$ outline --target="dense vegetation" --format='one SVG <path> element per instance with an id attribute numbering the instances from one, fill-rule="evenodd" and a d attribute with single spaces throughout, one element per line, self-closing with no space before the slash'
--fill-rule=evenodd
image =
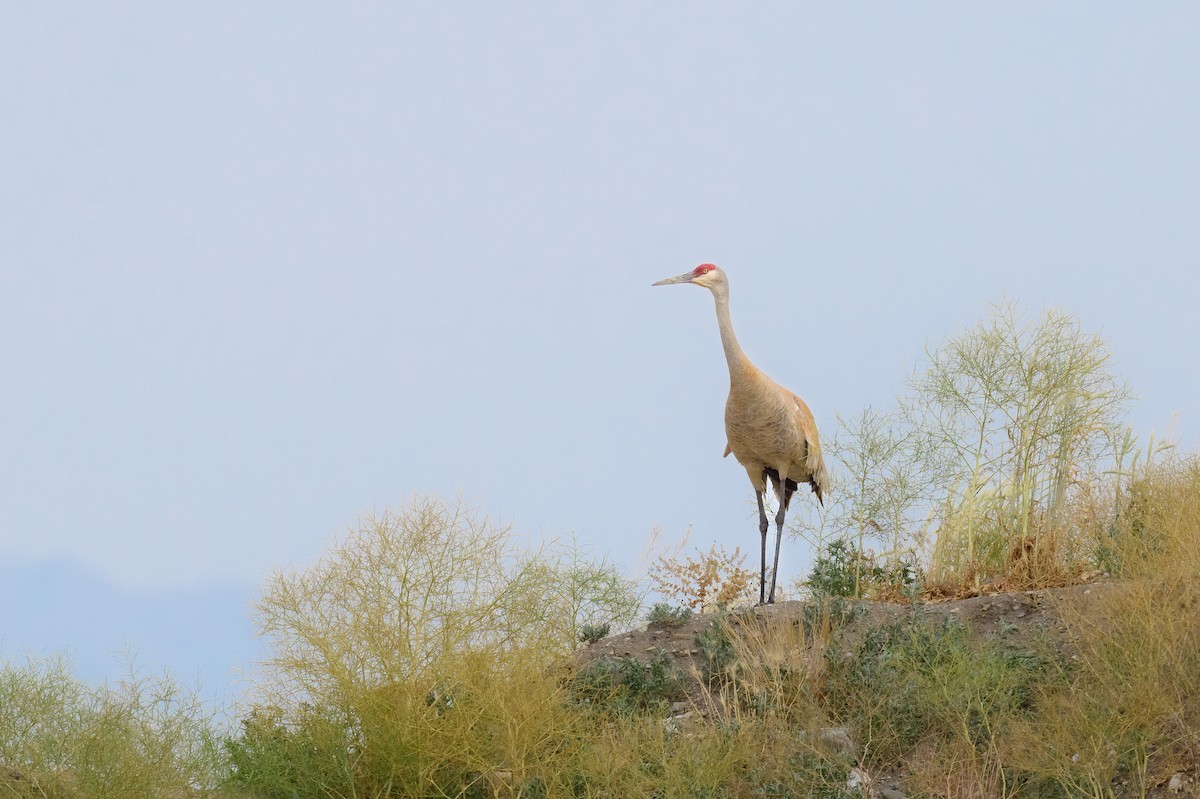
<path id="1" fill-rule="evenodd" d="M 1200 462 L 1154 445 L 1137 447 L 1122 421 L 1129 391 L 1109 373 L 1107 347 L 1062 313 L 1027 321 L 1013 304 L 999 304 L 983 322 L 931 350 L 894 409 L 844 418 L 828 442 L 838 462 L 836 500 L 816 522 L 794 532 L 811 539 L 819 554 L 802 590 L 809 600 L 800 624 L 743 609 L 748 573 L 724 550 L 662 560 L 652 569 L 672 602 L 649 610 L 652 625 L 668 630 L 693 621 L 691 608 L 713 612 L 693 644 L 705 663 L 701 675 L 688 675 L 661 651 L 578 660 L 577 651 L 644 616 L 639 584 L 573 546 L 522 547 L 518 538 L 459 504 L 424 497 L 361 523 L 308 570 L 275 573 L 263 588 L 256 620 L 272 646 L 258 686 L 231 729 L 169 677 L 139 677 L 95 689 L 76 681 L 62 661 L 9 663 L 0 672 L 0 794 L 21 797 L 227 796 L 290 799 L 329 797 L 861 797 L 870 777 L 895 774 L 909 797 L 1142 797 L 1194 765 L 1200 731 L 1200 609 Z M 1056 609 L 1064 630 L 982 636 L 923 609 L 932 598 L 1065 585 L 1100 579 L 1085 608 L 1066 602 Z M 909 609 L 871 626 L 861 617 L 861 597 L 901 602 Z"/>

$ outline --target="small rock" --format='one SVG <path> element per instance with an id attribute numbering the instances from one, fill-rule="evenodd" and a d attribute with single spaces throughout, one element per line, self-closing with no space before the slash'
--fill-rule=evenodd
<path id="1" fill-rule="evenodd" d="M 857 747 L 846 727 L 821 728 L 817 733 L 817 739 L 826 746 L 852 758 L 857 757 Z M 807 736 L 807 732 L 801 731 L 798 736 L 802 742 Z"/>
<path id="2" fill-rule="evenodd" d="M 898 789 L 890 788 L 880 788 L 877 792 L 882 799 L 907 799 L 907 795 Z"/>
<path id="3" fill-rule="evenodd" d="M 821 729 L 817 736 L 822 742 L 852 757 L 857 756 L 857 747 L 854 741 L 851 737 L 847 728 L 843 727 L 835 727 Z"/>
<path id="4" fill-rule="evenodd" d="M 501 790 L 512 785 L 512 772 L 507 770 L 495 770 L 484 775 L 486 781 L 493 790 Z"/>
<path id="5" fill-rule="evenodd" d="M 1169 779 L 1167 786 L 1168 791 L 1175 793 L 1181 792 L 1184 786 L 1185 775 L 1181 772 L 1177 772 Z"/>
<path id="6" fill-rule="evenodd" d="M 689 711 L 691 708 L 690 702 L 682 701 L 672 703 L 671 710 L 672 715 L 677 715 Z"/>

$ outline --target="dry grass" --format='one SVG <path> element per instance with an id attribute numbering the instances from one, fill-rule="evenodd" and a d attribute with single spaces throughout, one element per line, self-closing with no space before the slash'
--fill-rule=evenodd
<path id="1" fill-rule="evenodd" d="M 1122 513 L 1107 527 L 1105 544 L 1111 561 L 1119 565 L 1119 581 L 1098 592 L 1089 604 L 1062 609 L 1076 649 L 1069 683 L 1046 692 L 1039 699 L 1039 715 L 1013 730 L 1008 745 L 1010 763 L 1060 783 L 1085 796 L 1112 796 L 1114 780 L 1125 780 L 1132 795 L 1144 795 L 1154 783 L 1167 778 L 1157 770 L 1195 763 L 1199 730 L 1195 710 L 1200 699 L 1200 463 L 1193 459 L 1171 462 L 1143 471 L 1132 485 Z"/>

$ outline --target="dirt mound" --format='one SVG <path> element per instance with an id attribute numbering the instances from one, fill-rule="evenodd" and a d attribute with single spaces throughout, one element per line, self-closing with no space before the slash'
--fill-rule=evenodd
<path id="1" fill-rule="evenodd" d="M 937 624 L 952 616 L 978 638 L 1002 635 L 1014 645 L 1030 642 L 1035 637 L 1051 637 L 1066 645 L 1060 611 L 1064 603 L 1079 604 L 1107 588 L 1108 583 L 1092 583 L 1060 588 L 997 593 L 952 600 L 898 604 L 846 599 L 847 620 L 842 630 L 843 641 L 851 645 L 868 629 L 891 623 L 918 611 Z M 630 657 L 641 662 L 648 662 L 662 653 L 688 674 L 699 675 L 703 671 L 704 655 L 697 643 L 697 636 L 723 618 L 736 628 L 749 622 L 766 620 L 803 625 L 810 602 L 788 601 L 775 604 L 740 609 L 724 614 L 696 614 L 678 625 L 645 624 L 635 629 L 599 640 L 578 653 L 581 667 L 603 657 Z"/>
<path id="2" fill-rule="evenodd" d="M 577 654 L 581 671 L 603 659 L 615 659 L 617 668 L 633 659 L 650 672 L 666 663 L 685 674 L 686 698 L 677 693 L 659 707 L 669 726 L 703 717 L 724 718 L 731 709 L 723 678 L 743 667 L 779 666 L 800 661 L 814 653 L 819 659 L 843 652 L 849 661 L 862 643 L 872 647 L 868 634 L 911 622 L 941 627 L 951 618 L 960 625 L 969 647 L 999 644 L 1007 651 L 1040 652 L 1059 662 L 1075 654 L 1066 620 L 1086 614 L 1089 605 L 1112 589 L 1113 583 L 1096 582 L 1061 588 L 1002 592 L 949 600 L 899 604 L 857 600 L 835 600 L 825 603 L 792 601 L 716 614 L 696 614 L 681 622 L 649 624 L 598 641 Z M 831 726 L 814 731 L 832 747 L 847 751 L 858 765 L 852 773 L 872 785 L 864 795 L 902 797 L 911 776 L 904 760 L 873 767 L 869 779 L 864 764 L 852 754 L 861 751 L 852 719 L 848 727 L 831 720 Z M 745 647 L 728 645 L 734 638 L 746 641 Z"/>
<path id="3" fill-rule="evenodd" d="M 911 618 L 918 613 L 931 623 L 938 624 L 950 616 L 966 627 L 973 640 L 1000 637 L 1015 648 L 1035 641 L 1050 641 L 1060 654 L 1069 654 L 1070 643 L 1061 613 L 1063 606 L 1077 607 L 1108 588 L 1109 583 L 1100 582 L 1037 590 L 1012 591 L 905 605 L 864 600 L 843 600 L 836 643 L 849 651 L 871 629 Z M 708 658 L 698 637 L 722 620 L 735 632 L 750 626 L 769 624 L 777 628 L 792 624 L 798 631 L 813 622 L 816 606 L 812 602 L 789 601 L 768 605 L 736 609 L 727 613 L 698 613 L 678 624 L 646 624 L 590 644 L 576 655 L 581 668 L 603 657 L 631 658 L 646 665 L 664 657 L 692 679 L 685 704 L 705 716 L 721 709 L 721 697 L 707 687 L 703 677 Z"/>

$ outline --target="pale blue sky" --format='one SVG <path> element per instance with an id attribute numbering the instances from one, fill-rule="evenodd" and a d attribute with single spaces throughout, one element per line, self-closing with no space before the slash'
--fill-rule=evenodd
<path id="1" fill-rule="evenodd" d="M 0 650 L 9 655 L 67 647 L 91 676 L 122 646 L 220 687 L 256 649 L 242 609 L 272 566 L 308 562 L 359 514 L 420 492 L 463 493 L 483 510 L 531 535 L 571 535 L 632 566 L 651 528 L 744 549 L 756 543 L 753 497 L 741 468 L 722 457 L 725 374 L 710 297 L 694 287 L 650 289 L 651 282 L 712 260 L 728 270 L 738 337 L 757 365 L 806 398 L 825 428 L 837 412 L 888 404 L 924 343 L 954 332 L 1006 291 L 1034 310 L 1059 305 L 1110 337 L 1119 368 L 1141 397 L 1132 416 L 1140 433 L 1165 429 L 1176 411 L 1184 445 L 1200 443 L 1196 253 L 1200 244 L 1200 5 L 1086 4 L 282 4 L 8 4 L 0 14 L 0 555 L 10 571 L 0 612 Z M 811 555 L 795 542 L 784 547 L 783 577 L 803 573 Z"/>

